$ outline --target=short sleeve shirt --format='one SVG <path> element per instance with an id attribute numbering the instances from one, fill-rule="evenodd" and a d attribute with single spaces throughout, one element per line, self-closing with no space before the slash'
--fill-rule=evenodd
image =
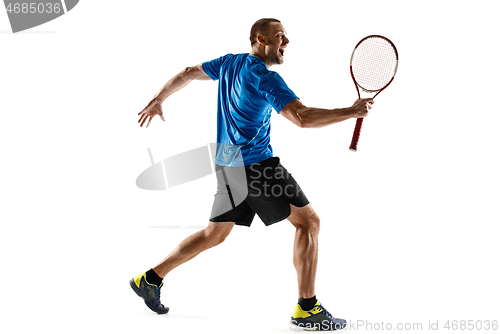
<path id="1" fill-rule="evenodd" d="M 249 54 L 228 54 L 224 56 L 202 64 L 204 72 L 214 80 L 218 80 L 217 133 L 217 141 L 216 164 L 223 166 L 244 166 L 262 161 L 273 156 L 273 152 L 270 142 L 270 120 L 273 108 L 277 113 L 290 102 L 298 98 L 293 91 L 289 88 L 279 74 L 269 70 L 263 60 Z"/>

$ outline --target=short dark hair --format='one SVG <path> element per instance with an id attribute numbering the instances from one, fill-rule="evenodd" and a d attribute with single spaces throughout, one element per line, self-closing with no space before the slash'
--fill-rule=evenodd
<path id="1" fill-rule="evenodd" d="M 273 18 L 264 18 L 259 20 L 254 23 L 251 29 L 250 36 L 251 45 L 253 46 L 258 40 L 257 39 L 258 34 L 263 34 L 261 35 L 267 36 L 269 33 L 269 27 L 270 23 L 275 22 L 282 23 L 278 20 Z"/>

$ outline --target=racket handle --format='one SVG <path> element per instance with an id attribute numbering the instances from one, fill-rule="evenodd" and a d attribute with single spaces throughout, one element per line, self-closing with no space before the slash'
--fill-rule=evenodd
<path id="1" fill-rule="evenodd" d="M 363 118 L 358 118 L 356 122 L 355 130 L 354 130 L 352 139 L 351 144 L 349 148 L 352 151 L 357 151 L 357 147 L 361 129 L 363 121 Z"/>

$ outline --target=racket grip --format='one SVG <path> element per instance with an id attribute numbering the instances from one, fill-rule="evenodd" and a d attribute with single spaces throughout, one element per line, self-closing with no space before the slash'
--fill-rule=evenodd
<path id="1" fill-rule="evenodd" d="M 354 130 L 352 139 L 351 144 L 349 148 L 352 151 L 357 151 L 357 147 L 360 134 L 363 121 L 363 118 L 358 118 L 356 122 L 356 125 Z"/>

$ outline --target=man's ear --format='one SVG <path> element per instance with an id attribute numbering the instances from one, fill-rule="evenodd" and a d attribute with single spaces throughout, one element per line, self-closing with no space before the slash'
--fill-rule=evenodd
<path id="1" fill-rule="evenodd" d="M 264 36 L 262 34 L 258 34 L 257 39 L 260 44 L 265 45 L 266 45 Z"/>

